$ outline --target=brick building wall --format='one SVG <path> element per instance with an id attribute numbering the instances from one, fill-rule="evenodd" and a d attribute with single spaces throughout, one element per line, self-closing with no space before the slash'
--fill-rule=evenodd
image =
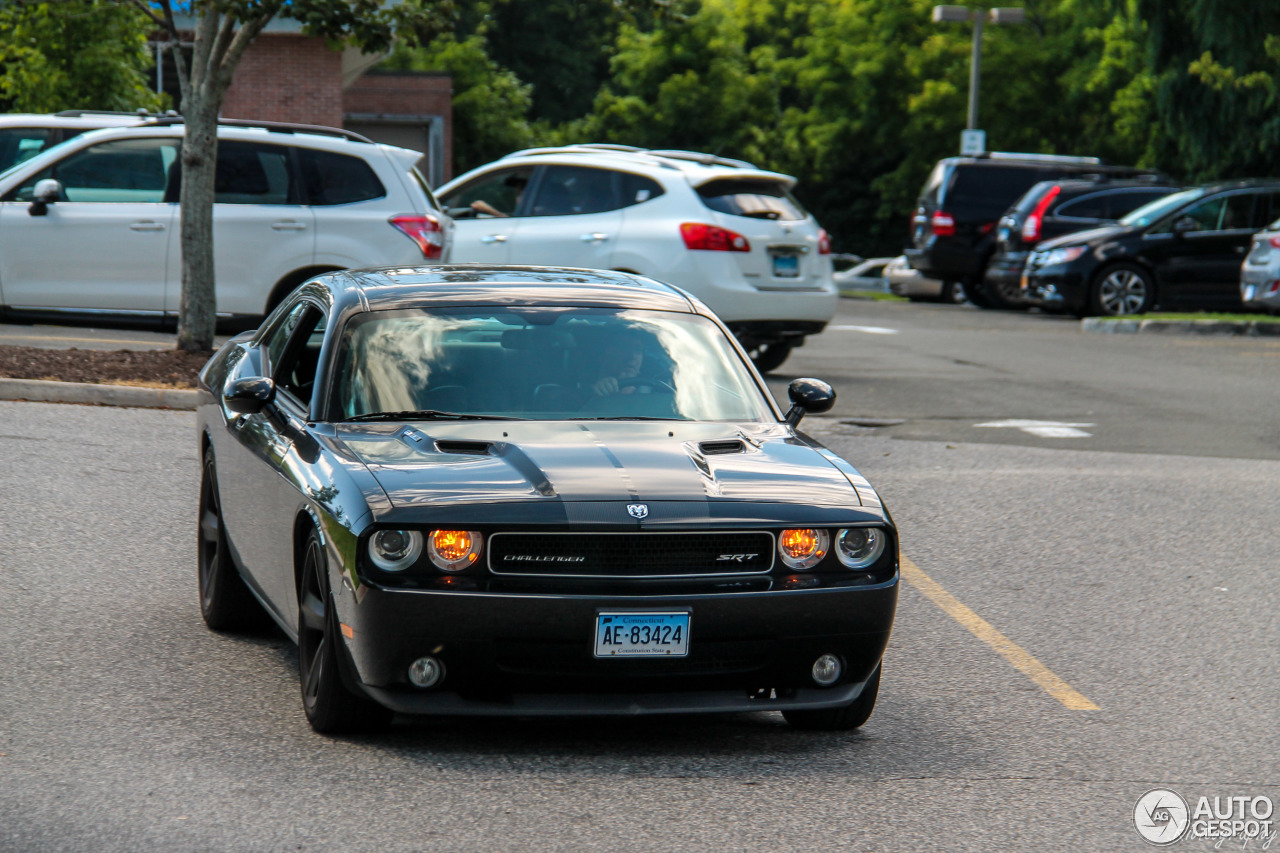
<path id="1" fill-rule="evenodd" d="M 288 33 L 264 33 L 259 35 L 245 52 L 226 95 L 221 113 L 222 117 L 325 125 L 339 127 L 343 125 L 342 53 L 327 48 L 323 39 Z"/>
<path id="2" fill-rule="evenodd" d="M 451 125 L 452 79 L 447 72 L 389 72 L 373 71 L 362 76 L 342 93 L 342 106 L 347 126 L 360 125 L 361 132 L 380 124 L 386 128 L 420 126 L 425 119 L 433 118 L 442 122 L 443 146 L 443 181 L 452 177 L 452 129 Z M 385 141 L 425 150 L 407 137 L 404 142 L 389 138 Z"/>

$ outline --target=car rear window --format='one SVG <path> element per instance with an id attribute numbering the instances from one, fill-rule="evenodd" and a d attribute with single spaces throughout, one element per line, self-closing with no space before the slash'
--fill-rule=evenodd
<path id="1" fill-rule="evenodd" d="M 698 194 L 708 208 L 725 214 L 774 220 L 793 221 L 806 219 L 808 214 L 783 184 L 773 180 L 751 179 L 727 179 L 710 182 L 697 188 Z"/>
<path id="2" fill-rule="evenodd" d="M 1001 164 L 994 166 L 981 166 L 974 164 L 958 164 L 953 171 L 951 178 L 943 193 L 942 202 L 943 206 L 969 202 L 988 202 L 992 204 L 1008 206 L 1022 195 L 1036 183 L 1050 178 L 1042 168 Z"/>
<path id="3" fill-rule="evenodd" d="M 299 162 L 308 203 L 315 205 L 332 205 L 352 203 L 380 198 L 386 195 L 385 189 L 370 166 L 362 159 L 332 152 L 305 148 L 298 148 Z"/>

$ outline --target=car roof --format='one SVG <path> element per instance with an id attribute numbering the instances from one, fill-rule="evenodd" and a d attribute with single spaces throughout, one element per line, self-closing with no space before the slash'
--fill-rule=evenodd
<path id="1" fill-rule="evenodd" d="M 682 291 L 670 285 L 641 276 L 626 273 L 578 268 L 477 264 L 446 265 L 397 267 L 339 271 L 322 277 L 333 294 L 339 310 L 367 311 L 445 305 L 569 306 L 642 309 L 684 313 L 710 313 Z"/>
<path id="2" fill-rule="evenodd" d="M 1249 178 L 1230 181 L 1226 181 L 1203 184 L 1199 185 L 1205 190 L 1206 194 L 1240 189 L 1274 187 L 1280 188 L 1280 178 Z"/>
<path id="3" fill-rule="evenodd" d="M 655 176 L 681 174 L 691 185 L 696 187 L 709 182 L 729 178 L 752 178 L 773 181 L 791 188 L 797 181 L 793 176 L 758 168 L 749 162 L 705 153 L 673 149 L 644 149 L 631 146 L 596 143 L 586 143 L 565 146 L 524 149 L 505 155 L 496 163 L 512 163 L 526 161 L 565 164 L 584 163 L 592 165 L 603 165 L 622 170 L 639 171 Z"/>
<path id="4" fill-rule="evenodd" d="M 72 111 L 56 114 L 12 113 L 0 115 L 0 129 L 8 128 L 55 129 L 61 128 L 76 129 L 94 129 L 111 127 L 134 126 L 147 120 L 148 115 L 136 113 L 93 112 L 87 111 Z"/>

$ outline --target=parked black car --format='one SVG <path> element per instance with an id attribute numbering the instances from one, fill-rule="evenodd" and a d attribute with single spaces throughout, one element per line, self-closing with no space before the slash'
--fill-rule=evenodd
<path id="1" fill-rule="evenodd" d="M 727 328 L 685 292 L 640 276 L 580 269 L 459 265 L 338 272 L 314 278 L 288 297 L 259 330 L 233 338 L 201 371 L 198 422 L 202 470 L 198 556 L 201 610 L 209 627 L 225 631 L 264 609 L 298 645 L 304 710 L 319 732 L 351 731 L 385 722 L 393 714 L 549 715 L 780 711 L 792 725 L 817 730 L 861 726 L 873 709 L 895 610 L 899 576 L 897 530 L 873 487 L 851 465 L 796 429 L 803 414 L 829 410 L 835 391 L 816 379 L 793 381 L 791 410 L 783 413 Z"/>
<path id="2" fill-rule="evenodd" d="M 986 269 L 984 291 L 993 308 L 1016 308 L 1028 306 L 1021 287 L 1023 269 L 1030 252 L 1040 243 L 1063 235 L 1110 224 L 1139 207 L 1183 188 L 1152 174 L 1138 179 L 1115 179 L 1108 175 L 1098 175 L 1087 179 L 1042 182 L 1035 185 L 1004 214 L 997 227 L 996 249 Z"/>
<path id="3" fill-rule="evenodd" d="M 1113 316 L 1144 313 L 1154 306 L 1197 309 L 1240 310 L 1240 270 L 1253 234 L 1280 216 L 1280 181 L 1268 179 L 1230 182 L 1193 188 L 1161 198 L 1128 214 L 1115 225 L 1067 235 L 1041 244 L 1029 257 L 1025 270 L 1028 297 L 1033 303 L 1076 314 Z"/>
<path id="4" fill-rule="evenodd" d="M 913 216 L 906 255 L 911 265 L 927 277 L 944 281 L 942 301 L 949 301 L 956 282 L 962 282 L 972 302 L 983 307 L 990 306 L 983 287 L 985 269 L 995 249 L 997 221 L 1006 210 L 1037 182 L 1102 173 L 1118 178 L 1151 173 L 1147 170 L 1105 165 L 1099 158 L 995 152 L 972 156 L 945 158 L 937 163 L 923 187 Z"/>

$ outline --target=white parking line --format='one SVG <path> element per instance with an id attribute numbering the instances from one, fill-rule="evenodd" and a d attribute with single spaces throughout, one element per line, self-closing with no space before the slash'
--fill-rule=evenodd
<path id="1" fill-rule="evenodd" d="M 898 334 L 900 330 L 885 327 L 854 325 L 838 325 L 827 327 L 828 330 L 845 331 L 857 331 L 870 334 L 889 335 Z"/>
<path id="2" fill-rule="evenodd" d="M 978 424 L 974 426 L 981 428 L 1010 428 L 1019 430 L 1038 437 L 1047 438 L 1076 438 L 1091 437 L 1092 433 L 1086 432 L 1081 428 L 1091 428 L 1096 425 L 1089 423 L 1066 423 L 1031 420 L 1022 420 L 1012 419 Z"/>

